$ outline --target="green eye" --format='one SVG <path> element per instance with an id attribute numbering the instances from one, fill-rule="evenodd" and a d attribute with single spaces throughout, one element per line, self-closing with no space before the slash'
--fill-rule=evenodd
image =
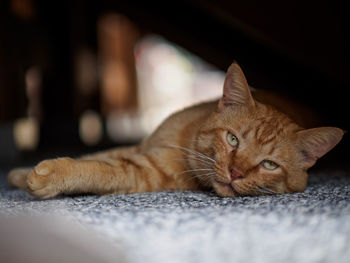
<path id="1" fill-rule="evenodd" d="M 267 160 L 265 160 L 261 162 L 261 165 L 265 168 L 269 170 L 274 170 L 279 167 L 275 162 Z"/>
<path id="2" fill-rule="evenodd" d="M 234 147 L 237 147 L 239 143 L 237 137 L 232 134 L 233 133 L 228 132 L 227 136 L 227 140 L 230 145 Z"/>

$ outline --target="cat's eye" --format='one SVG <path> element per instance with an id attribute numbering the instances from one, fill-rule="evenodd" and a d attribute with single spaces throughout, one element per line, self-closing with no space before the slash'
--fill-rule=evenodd
<path id="1" fill-rule="evenodd" d="M 230 145 L 234 147 L 237 147 L 239 143 L 237 137 L 232 134 L 233 133 L 228 132 L 227 136 L 227 140 Z"/>
<path id="2" fill-rule="evenodd" d="M 265 168 L 269 170 L 274 170 L 278 168 L 279 167 L 278 164 L 277 164 L 274 162 L 269 160 L 265 160 L 261 162 L 261 165 Z"/>

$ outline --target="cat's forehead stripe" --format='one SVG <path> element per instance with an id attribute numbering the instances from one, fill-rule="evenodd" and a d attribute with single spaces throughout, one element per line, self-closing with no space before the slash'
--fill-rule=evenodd
<path id="1" fill-rule="evenodd" d="M 253 130 L 251 129 L 253 128 L 249 127 L 247 128 L 243 131 L 242 132 L 241 137 L 242 135 L 242 138 L 246 139 L 248 134 Z"/>
<path id="2" fill-rule="evenodd" d="M 228 130 L 223 127 L 215 127 L 217 128 L 212 128 L 207 130 L 203 130 L 198 133 L 200 134 L 208 134 L 219 131 L 224 131 Z"/>
<path id="3" fill-rule="evenodd" d="M 270 150 L 269 149 L 268 155 L 272 155 L 275 151 L 276 149 L 277 148 L 273 145 Z"/>
<path id="4" fill-rule="evenodd" d="M 264 146 L 274 142 L 276 138 L 276 136 L 275 135 L 271 135 L 271 136 L 263 138 L 259 138 L 257 139 L 259 144 L 262 146 Z"/>

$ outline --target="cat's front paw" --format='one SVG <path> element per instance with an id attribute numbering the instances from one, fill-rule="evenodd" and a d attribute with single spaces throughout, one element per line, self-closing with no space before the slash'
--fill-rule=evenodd
<path id="1" fill-rule="evenodd" d="M 32 168 L 17 168 L 12 170 L 11 170 L 8 175 L 8 180 L 9 184 L 15 187 L 22 188 L 20 189 L 25 189 L 27 188 L 27 184 L 26 181 L 27 177 L 32 170 Z"/>
<path id="2" fill-rule="evenodd" d="M 27 181 L 28 191 L 33 195 L 44 199 L 53 197 L 57 195 L 62 192 L 62 184 L 66 175 L 67 166 L 68 166 L 72 159 L 68 158 L 57 158 L 59 159 L 46 160 L 39 163 L 27 177 Z"/>

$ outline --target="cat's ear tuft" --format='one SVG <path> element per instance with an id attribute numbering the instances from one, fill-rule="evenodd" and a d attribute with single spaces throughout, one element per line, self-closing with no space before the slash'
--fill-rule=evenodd
<path id="1" fill-rule="evenodd" d="M 251 106 L 255 106 L 255 103 L 250 91 L 249 86 L 243 72 L 240 67 L 236 62 L 233 62 L 229 68 L 227 72 L 224 84 L 223 93 L 223 97 L 220 99 L 218 107 L 219 111 L 228 106 L 245 106 L 249 107 Z"/>
<path id="2" fill-rule="evenodd" d="M 315 128 L 303 130 L 297 133 L 298 137 L 298 146 L 301 151 L 303 155 L 303 164 L 305 169 L 307 169 L 314 165 L 317 160 L 324 155 L 329 151 L 335 146 L 337 145 L 342 138 L 345 132 L 339 128 L 331 127 L 321 127 L 319 128 Z"/>

